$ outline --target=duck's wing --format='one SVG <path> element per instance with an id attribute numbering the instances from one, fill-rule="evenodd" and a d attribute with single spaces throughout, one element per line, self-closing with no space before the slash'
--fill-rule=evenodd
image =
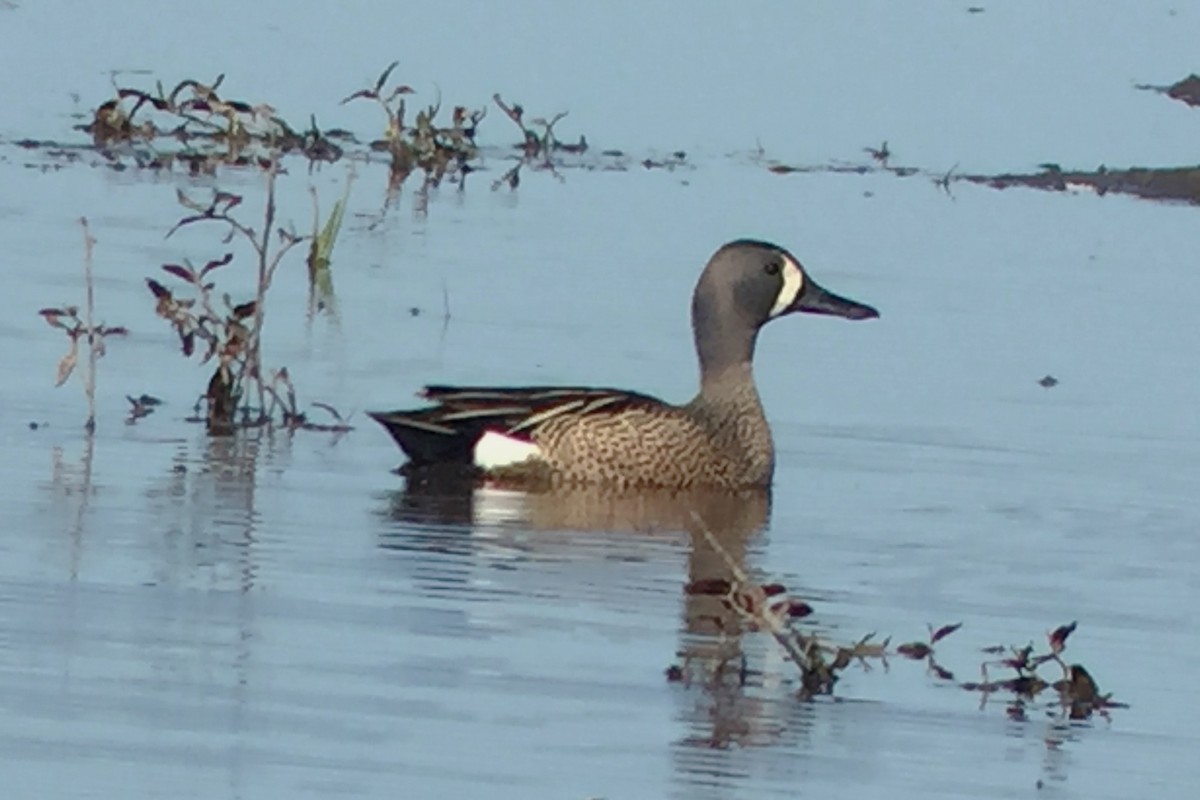
<path id="1" fill-rule="evenodd" d="M 473 463 L 474 447 L 485 432 L 494 431 L 511 438 L 529 440 L 537 429 L 551 420 L 567 416 L 581 417 L 596 414 L 611 414 L 636 406 L 663 406 L 662 401 L 645 394 L 609 388 L 574 387 L 463 387 L 436 385 L 427 387 L 418 395 L 432 403 L 420 409 L 367 413 L 387 430 L 415 466 Z"/>

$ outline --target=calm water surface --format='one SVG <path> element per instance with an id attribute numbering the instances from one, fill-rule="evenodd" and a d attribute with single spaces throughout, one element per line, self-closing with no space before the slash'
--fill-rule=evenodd
<path id="1" fill-rule="evenodd" d="M 1195 781 L 1200 530 L 1200 378 L 1195 327 L 1194 209 L 1106 197 L 956 187 L 949 197 L 921 177 L 769 174 L 753 157 L 756 139 L 775 157 L 812 162 L 867 159 L 860 149 L 887 137 L 901 160 L 928 169 L 1027 169 L 1041 160 L 1123 163 L 1194 162 L 1194 119 L 1185 108 L 1129 88 L 1134 81 L 1169 82 L 1192 70 L 1200 13 L 1150 2 L 1093 18 L 1090 5 L 943 8 L 915 18 L 886 5 L 745 13 L 571 9 L 467 3 L 462 17 L 494 33 L 468 47 L 464 26 L 417 7 L 402 27 L 371 6 L 212 8 L 226 33 L 198 47 L 190 11 L 46 3 L 0 4 L 0 80 L 9 110 L 0 132 L 0 237 L 5 243 L 0 335 L 7 355 L 0 430 L 0 772 L 11 797 L 844 797 L 1192 797 Z M 302 260 L 284 265 L 269 300 L 266 359 L 288 367 L 303 397 L 353 412 L 353 432 L 213 441 L 184 420 L 208 377 L 155 315 L 143 282 L 164 262 L 222 254 L 219 231 L 192 229 L 165 241 L 185 179 L 50 162 L 11 143 L 24 137 L 78 141 L 72 116 L 109 96 L 108 69 L 148 69 L 166 82 L 227 72 L 238 92 L 371 135 L 380 122 L 369 110 L 335 105 L 394 58 L 427 96 L 482 105 L 498 89 L 540 113 L 571 108 L 560 133 L 643 155 L 687 147 L 691 166 L 673 171 L 528 173 L 517 193 L 487 191 L 506 164 L 499 153 L 465 193 L 443 188 L 418 215 L 410 192 L 384 214 L 384 169 L 361 164 L 334 268 L 337 311 L 309 318 Z M 687 299 L 704 260 L 722 241 L 749 234 L 787 244 L 825 286 L 881 308 L 877 323 L 790 317 L 763 332 L 756 367 L 780 455 L 773 497 L 423 495 L 389 473 L 400 453 L 360 411 L 406 403 L 424 382 L 619 384 L 684 401 L 696 387 Z M 688 579 L 727 574 L 691 511 L 743 568 L 786 585 L 817 608 L 809 626 L 834 640 L 924 638 L 927 624 L 965 623 L 938 651 L 959 681 L 978 680 L 982 646 L 1043 641 L 1045 630 L 1078 619 L 1067 653 L 1131 708 L 1070 725 L 1037 709 L 1023 722 L 909 662 L 847 671 L 833 698 L 798 702 L 791 668 L 760 634 L 718 643 L 705 623 L 714 610 L 682 591 Z M 51 388 L 65 342 L 35 311 L 83 300 L 81 214 L 94 225 L 99 317 L 132 330 L 101 362 L 98 434 L 85 438 L 80 385 Z M 347 173 L 340 165 L 310 175 L 297 163 L 280 182 L 281 217 L 308 226 L 310 184 L 332 203 Z M 664 668 L 742 652 L 754 672 L 743 688 L 668 684 Z M 167 401 L 155 415 L 127 427 L 124 395 L 148 392 Z M 224 173 L 216 183 L 261 202 L 259 176 Z M 482 129 L 485 142 L 505 145 L 513 133 L 496 113 Z M 251 285 L 242 252 L 224 284 L 236 296 Z"/>

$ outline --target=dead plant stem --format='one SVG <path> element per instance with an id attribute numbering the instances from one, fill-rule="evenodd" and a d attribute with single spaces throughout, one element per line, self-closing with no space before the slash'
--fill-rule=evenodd
<path id="1" fill-rule="evenodd" d="M 767 604 L 763 603 L 760 616 L 762 622 L 765 622 L 769 631 L 785 651 L 790 655 L 797 667 L 803 670 L 812 662 L 809 656 L 799 648 L 778 613 Z M 758 588 L 758 584 L 753 582 L 711 532 L 698 513 L 693 510 L 691 516 L 707 542 L 724 561 L 737 582 L 746 587 Z"/>
<path id="2" fill-rule="evenodd" d="M 80 223 L 83 229 L 85 247 L 84 266 L 86 290 L 85 320 L 88 348 L 88 368 L 85 377 L 84 389 L 88 404 L 88 418 L 85 424 L 85 429 L 89 434 L 94 433 L 96 425 L 95 391 L 96 387 L 96 368 L 99 346 L 94 319 L 93 251 L 96 241 L 90 231 L 90 227 L 86 217 L 80 217 Z"/>

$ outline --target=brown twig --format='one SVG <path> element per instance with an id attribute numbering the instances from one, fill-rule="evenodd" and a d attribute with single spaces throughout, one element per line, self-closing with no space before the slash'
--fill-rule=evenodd
<path id="1" fill-rule="evenodd" d="M 88 417 L 84 427 L 88 434 L 94 433 L 96 425 L 95 391 L 96 387 L 96 364 L 99 353 L 102 347 L 102 337 L 98 336 L 94 323 L 94 300 L 93 255 L 96 239 L 92 236 L 87 218 L 82 216 L 79 221 L 83 229 L 85 249 L 84 266 L 86 290 L 85 323 L 87 330 L 88 354 L 88 369 L 85 375 L 84 386 L 88 404 Z"/>

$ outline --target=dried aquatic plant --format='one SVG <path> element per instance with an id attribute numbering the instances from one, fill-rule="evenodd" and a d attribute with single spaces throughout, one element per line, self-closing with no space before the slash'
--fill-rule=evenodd
<path id="1" fill-rule="evenodd" d="M 736 563 L 698 517 L 692 515 L 709 546 L 722 556 L 733 578 L 696 580 L 685 588 L 690 595 L 707 595 L 719 598 L 738 629 L 724 632 L 768 631 L 800 672 L 800 697 L 806 699 L 832 692 L 841 672 L 854 663 L 867 668 L 872 661 L 887 665 L 890 656 L 926 662 L 929 672 L 942 681 L 954 681 L 954 674 L 937 663 L 935 646 L 960 629 L 961 622 L 928 629 L 928 639 L 891 646 L 890 637 L 878 642 L 872 632 L 849 644 L 831 642 L 796 626 L 796 621 L 812 614 L 811 605 L 789 596 L 784 585 L 776 583 L 761 584 L 751 579 Z M 1072 622 L 1047 633 L 1048 652 L 1037 654 L 1032 644 L 1022 648 L 992 647 L 984 652 L 1001 658 L 982 663 L 983 682 L 961 683 L 961 689 L 981 693 L 984 701 L 995 692 L 1006 692 L 1012 696 L 1009 716 L 1022 717 L 1028 703 L 1050 688 L 1056 692 L 1055 703 L 1070 719 L 1083 719 L 1124 705 L 1113 701 L 1111 694 L 1102 694 L 1087 669 L 1081 664 L 1067 664 L 1062 658 L 1067 639 L 1077 626 Z M 743 662 L 730 671 L 727 664 L 719 664 L 714 672 L 716 681 L 731 673 L 744 682 L 749 671 Z M 1062 678 L 1051 681 L 1037 674 L 1039 667 L 1052 664 L 1062 668 Z M 992 681 L 988 676 L 988 665 L 1012 669 L 1016 675 Z M 687 680 L 686 669 L 675 664 L 666 671 L 670 680 Z"/>
<path id="2" fill-rule="evenodd" d="M 180 220 L 168 233 L 168 237 L 181 228 L 201 222 L 218 222 L 228 227 L 228 238 L 239 235 L 251 245 L 257 257 L 257 286 L 254 299 L 236 304 L 228 294 L 216 295 L 215 271 L 229 265 L 235 257 L 230 252 L 197 268 L 188 262 L 162 265 L 163 271 L 188 285 L 191 296 L 182 296 L 150 277 L 146 282 L 155 299 L 157 314 L 167 320 L 178 334 L 183 355 L 190 357 L 198 353 L 203 363 L 217 363 L 204 395 L 206 406 L 205 421 L 211 434 L 228 434 L 238 427 L 270 424 L 278 413 L 287 427 L 305 427 L 305 422 L 295 409 L 294 392 L 285 369 L 272 372 L 269 383 L 262 364 L 261 341 L 267 294 L 279 266 L 286 254 L 307 238 L 281 228 L 275 229 L 275 205 L 276 168 L 274 164 L 267 171 L 267 189 L 262 230 L 256 231 L 231 214 L 243 202 L 240 196 L 216 190 L 208 202 L 199 202 L 180 191 L 179 202 L 192 213 Z M 292 402 L 283 403 L 276 387 L 284 383 Z"/>
<path id="3" fill-rule="evenodd" d="M 278 116 L 273 107 L 265 103 L 256 104 L 221 96 L 218 91 L 224 80 L 223 74 L 208 84 L 192 79 L 181 80 L 168 94 L 160 81 L 152 93 L 136 88 L 113 86 L 116 96 L 97 107 L 90 123 L 80 127 L 92 136 L 95 147 L 106 153 L 131 152 L 139 166 L 158 169 L 171 167 L 178 161 L 194 174 L 212 174 L 219 165 L 268 167 L 279 153 L 300 152 L 311 161 L 335 161 L 342 157 L 343 149 L 331 140 L 335 132 L 323 133 L 312 119 L 308 130 L 300 134 Z M 128 146 L 141 142 L 156 142 L 171 139 L 179 145 L 177 149 L 130 150 Z"/>
<path id="4" fill-rule="evenodd" d="M 342 100 L 342 104 L 361 99 L 371 100 L 381 107 L 387 119 L 384 139 L 372 144 L 372 148 L 388 152 L 391 157 L 391 188 L 397 189 L 416 168 L 424 173 L 423 189 L 438 186 L 445 178 L 463 185 L 466 175 L 474 170 L 469 163 L 479 155 L 475 139 L 479 122 L 486 116 L 486 109 L 470 110 L 463 106 L 453 108 L 449 125 L 438 124 L 437 118 L 441 109 L 441 100 L 417 112 L 411 124 L 405 121 L 407 109 L 405 96 L 416 93 L 410 85 L 400 84 L 387 91 L 388 80 L 399 62 L 392 62 L 381 74 L 372 87 L 356 91 Z"/>
<path id="5" fill-rule="evenodd" d="M 106 353 L 105 339 L 110 336 L 122 336 L 127 334 L 127 328 L 94 324 L 95 293 L 93 275 L 93 255 L 96 242 L 86 218 L 81 218 L 80 223 L 83 229 L 85 246 L 84 267 L 86 294 L 84 317 L 80 319 L 78 306 L 40 309 L 39 314 L 53 327 L 64 331 L 69 341 L 69 348 L 58 364 L 55 387 L 63 385 L 74 372 L 79 360 L 80 340 L 84 341 L 87 348 L 87 365 L 83 376 L 84 390 L 88 406 L 88 415 L 84 428 L 90 433 L 95 430 L 96 422 L 95 394 L 96 390 L 97 360 Z"/>

